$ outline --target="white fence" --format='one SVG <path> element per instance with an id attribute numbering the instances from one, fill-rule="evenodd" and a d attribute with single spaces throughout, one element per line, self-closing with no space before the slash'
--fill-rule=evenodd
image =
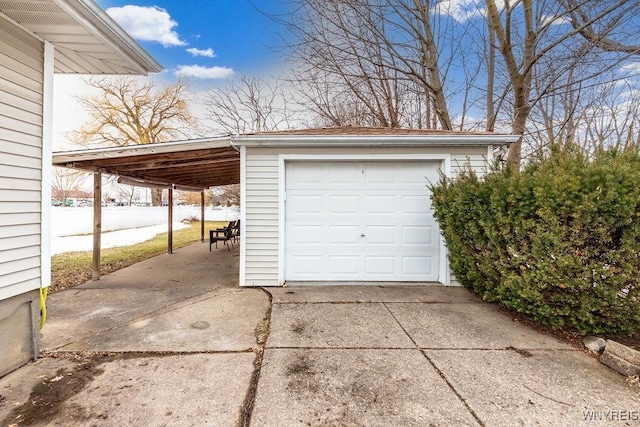
<path id="1" fill-rule="evenodd" d="M 166 224 L 168 219 L 168 207 L 136 207 L 102 207 L 102 228 L 103 232 Z M 52 236 L 56 237 L 76 235 L 89 234 L 93 232 L 93 207 L 52 207 Z M 205 220 L 214 221 L 227 221 L 236 220 L 239 216 L 239 209 L 236 205 L 231 207 L 206 207 L 205 212 Z M 194 218 L 200 221 L 200 206 L 173 206 L 173 220 L 177 222 L 185 219 Z"/>

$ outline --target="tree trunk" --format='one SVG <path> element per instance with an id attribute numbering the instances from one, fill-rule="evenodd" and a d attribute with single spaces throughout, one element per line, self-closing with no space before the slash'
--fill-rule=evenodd
<path id="1" fill-rule="evenodd" d="M 163 189 L 157 188 L 152 188 L 151 191 L 152 206 L 161 206 L 162 204 L 162 197 Z"/>

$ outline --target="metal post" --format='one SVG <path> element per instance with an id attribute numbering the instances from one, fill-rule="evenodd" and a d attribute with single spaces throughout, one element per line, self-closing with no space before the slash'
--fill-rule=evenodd
<path id="1" fill-rule="evenodd" d="M 94 216 L 93 239 L 92 268 L 92 280 L 96 281 L 100 279 L 101 237 L 101 215 L 102 211 L 101 200 L 101 172 L 94 172 L 94 192 L 93 196 Z"/>

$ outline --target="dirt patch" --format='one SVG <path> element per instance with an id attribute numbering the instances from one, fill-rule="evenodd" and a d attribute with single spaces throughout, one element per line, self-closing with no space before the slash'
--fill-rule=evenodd
<path id="1" fill-rule="evenodd" d="M 77 404 L 69 404 L 67 401 L 85 389 L 97 377 L 105 373 L 101 366 L 107 362 L 126 359 L 145 358 L 151 356 L 155 357 L 172 356 L 174 352 L 158 353 L 150 353 L 134 352 L 128 353 L 94 352 L 61 353 L 49 352 L 42 352 L 40 357 L 63 358 L 75 362 L 72 367 L 58 369 L 55 374 L 44 378 L 34 386 L 26 402 L 13 408 L 5 418 L 0 420 L 0 426 L 29 426 L 37 424 L 42 424 L 44 420 L 51 422 L 64 410 L 65 419 L 91 425 L 90 419 L 106 419 L 107 415 L 99 413 L 90 413 L 84 408 Z"/>
<path id="2" fill-rule="evenodd" d="M 516 321 L 540 333 L 554 337 L 558 340 L 579 349 L 592 356 L 597 357 L 594 353 L 586 349 L 582 341 L 584 336 L 575 331 L 564 329 L 554 329 L 540 324 L 528 318 L 521 314 L 510 310 L 498 304 L 494 304 L 500 311 L 510 317 L 514 321 Z M 640 351 L 640 333 L 629 336 L 624 334 L 604 334 L 596 335 L 606 339 L 611 339 L 632 348 Z"/>
<path id="3" fill-rule="evenodd" d="M 32 389 L 28 400 L 21 405 L 16 407 L 1 421 L 0 425 L 17 426 L 27 426 L 47 420 L 52 420 L 61 410 L 64 403 L 84 389 L 97 376 L 101 375 L 104 371 L 100 366 L 111 357 L 103 355 L 94 356 L 78 356 L 74 357 L 77 363 L 72 369 L 60 369 L 52 376 L 46 377 Z M 75 421 L 84 421 L 92 417 L 84 409 L 74 404 L 70 411 Z"/>
<path id="4" fill-rule="evenodd" d="M 302 354 L 296 360 L 287 367 L 286 372 L 286 376 L 303 375 L 313 375 L 312 364 L 307 355 Z"/>
<path id="5" fill-rule="evenodd" d="M 523 349 L 520 349 L 510 346 L 505 349 L 514 351 L 517 353 L 525 357 L 532 357 L 533 355 L 532 353 L 528 351 Z"/>
<path id="6" fill-rule="evenodd" d="M 257 344 L 261 346 L 265 344 L 269 334 L 270 324 L 270 319 L 265 318 L 256 326 L 255 332 Z"/>
<path id="7" fill-rule="evenodd" d="M 296 321 L 291 327 L 291 332 L 292 332 L 296 334 L 301 335 L 304 333 L 306 327 L 306 323 L 302 321 Z"/>
<path id="8" fill-rule="evenodd" d="M 319 393 L 322 389 L 320 384 L 321 378 L 316 375 L 313 361 L 305 354 L 298 354 L 293 361 L 288 364 L 285 369 L 285 373 L 289 380 L 286 387 L 297 399 L 303 399 L 305 395 Z"/>
<path id="9" fill-rule="evenodd" d="M 250 424 L 256 396 L 258 384 L 260 377 L 263 362 L 265 346 L 269 333 L 271 315 L 272 311 L 272 295 L 266 289 L 262 288 L 262 291 L 269 297 L 269 305 L 262 321 L 257 326 L 255 330 L 256 338 L 258 344 L 258 348 L 254 350 L 256 356 L 254 360 L 254 368 L 249 386 L 246 393 L 243 403 L 240 409 L 240 415 L 236 424 L 239 427 L 248 427 Z"/>

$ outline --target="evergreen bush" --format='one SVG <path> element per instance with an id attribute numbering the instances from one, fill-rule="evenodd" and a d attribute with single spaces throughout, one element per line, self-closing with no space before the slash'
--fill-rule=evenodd
<path id="1" fill-rule="evenodd" d="M 549 157 L 526 166 L 523 171 L 495 170 L 480 179 L 470 170 L 466 170 L 454 181 L 443 177 L 431 188 L 435 214 L 448 247 L 451 269 L 461 284 L 489 301 L 495 301 L 553 328 L 568 327 L 583 333 L 623 332 L 630 333 L 640 332 L 640 154 L 630 151 L 620 152 L 610 151 L 599 153 L 592 161 L 575 151 L 554 151 Z"/>

